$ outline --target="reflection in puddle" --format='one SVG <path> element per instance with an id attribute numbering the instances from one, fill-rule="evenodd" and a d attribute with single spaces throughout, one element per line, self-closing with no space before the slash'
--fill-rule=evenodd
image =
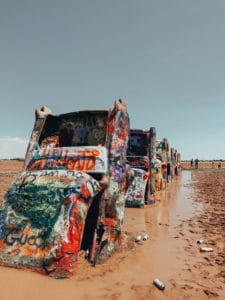
<path id="1" fill-rule="evenodd" d="M 189 219 L 197 212 L 199 212 L 202 208 L 201 204 L 193 201 L 194 192 L 190 184 L 192 182 L 191 171 L 183 171 L 179 177 L 174 177 L 173 182 L 169 183 L 166 190 L 161 192 L 160 199 L 161 197 L 161 201 L 154 206 L 145 207 L 144 211 L 146 227 L 150 227 L 152 232 L 154 226 L 161 225 L 164 227 L 169 226 L 171 230 L 176 226 Z"/>
<path id="2" fill-rule="evenodd" d="M 138 246 L 137 251 L 139 258 L 134 260 L 139 263 L 133 265 L 137 279 L 141 282 L 146 282 L 146 277 L 160 278 L 167 285 L 167 291 L 175 289 L 174 283 L 177 283 L 177 288 L 183 286 L 184 282 L 190 282 L 192 279 L 194 266 L 195 262 L 192 263 L 194 254 L 199 251 L 196 244 L 192 248 L 193 242 L 196 242 L 195 236 L 194 239 L 189 227 L 193 223 L 189 221 L 194 216 L 201 213 L 203 208 L 199 202 L 195 201 L 196 193 L 192 186 L 194 178 L 191 171 L 183 171 L 179 177 L 174 177 L 172 182 L 168 184 L 167 189 L 159 194 L 160 201 L 155 204 L 147 206 L 143 209 L 125 209 L 128 213 L 125 217 L 124 229 L 140 234 L 146 232 L 151 238 L 147 241 L 142 243 L 142 247 Z M 153 299 L 165 299 L 156 297 Z M 178 299 L 184 298 L 175 297 Z"/>
<path id="3" fill-rule="evenodd" d="M 169 183 L 166 190 L 161 192 L 161 201 L 155 205 L 149 206 L 144 208 L 144 224 L 146 231 L 150 236 L 151 245 L 148 250 L 150 257 L 155 257 L 151 261 L 150 265 L 151 269 L 156 274 L 160 274 L 161 278 L 168 279 L 179 273 L 185 263 L 186 253 L 184 250 L 186 243 L 184 236 L 184 230 L 187 230 L 187 220 L 191 219 L 195 213 L 201 209 L 200 204 L 193 201 L 194 192 L 191 186 L 192 180 L 190 171 L 183 171 L 179 177 L 174 177 L 173 181 Z"/>
<path id="4" fill-rule="evenodd" d="M 145 231 L 156 237 L 157 235 L 162 229 L 168 233 L 168 229 L 172 235 L 175 227 L 180 225 L 197 213 L 202 209 L 201 203 L 194 202 L 194 192 L 191 186 L 192 176 L 190 171 L 183 171 L 179 177 L 174 177 L 173 181 L 167 185 L 167 189 L 159 194 L 160 201 L 159 201 L 154 205 L 145 206 L 145 208 L 141 209 L 130 208 L 126 208 L 125 213 L 124 223 L 123 230 L 129 230 L 132 222 L 132 231 L 140 232 Z"/>

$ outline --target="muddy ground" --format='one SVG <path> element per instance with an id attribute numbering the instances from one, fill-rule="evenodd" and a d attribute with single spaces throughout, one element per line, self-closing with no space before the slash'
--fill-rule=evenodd
<path id="1" fill-rule="evenodd" d="M 166 190 L 159 193 L 160 201 L 143 209 L 126 208 L 123 229 L 123 233 L 128 232 L 134 236 L 148 234 L 150 239 L 137 243 L 133 242 L 129 248 L 123 247 L 104 263 L 95 267 L 90 266 L 84 258 L 84 253 L 80 253 L 78 268 L 76 273 L 71 279 L 57 280 L 25 270 L 18 270 L 11 268 L 0 267 L 0 274 L 1 300 L 18 300 L 81 299 L 85 300 L 96 299 L 169 299 L 195 299 L 199 300 L 208 299 L 225 300 L 225 169 L 210 168 L 210 163 L 206 169 L 202 168 L 195 170 L 185 170 L 168 185 Z M 9 185 L 15 177 L 17 172 L 22 169 L 22 162 L 14 161 L 0 161 L 0 204 Z M 157 289 L 152 283 L 154 278 L 158 278 L 163 281 L 166 287 L 164 291 Z M 200 247 L 211 247 L 214 252 L 201 252 Z M 200 239 L 204 240 L 201 245 L 196 242 Z"/>

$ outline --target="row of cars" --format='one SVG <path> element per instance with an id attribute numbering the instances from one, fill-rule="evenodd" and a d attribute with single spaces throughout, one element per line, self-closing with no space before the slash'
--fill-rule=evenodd
<path id="1" fill-rule="evenodd" d="M 167 139 L 157 140 L 156 137 L 156 128 L 151 126 L 149 130 L 135 129 L 130 129 L 129 144 L 127 154 L 127 162 L 134 174 L 133 179 L 130 183 L 125 196 L 125 203 L 127 207 L 142 207 L 146 204 L 150 204 L 155 202 L 157 197 L 157 192 L 166 188 L 168 182 L 170 182 L 174 176 L 179 174 L 180 166 L 180 155 L 175 148 L 169 148 L 169 144 Z"/>
<path id="2" fill-rule="evenodd" d="M 34 127 L 30 139 L 25 157 L 23 170 L 12 184 L 5 195 L 3 208 L 0 212 L 0 265 L 29 269 L 57 278 L 65 278 L 73 274 L 76 268 L 79 250 L 85 250 L 88 259 L 93 265 L 103 261 L 113 253 L 119 246 L 121 238 L 121 230 L 126 206 L 133 207 L 141 207 L 154 202 L 157 189 L 163 188 L 178 164 L 179 158 L 175 150 L 169 151 L 167 140 L 157 141 L 155 128 L 151 127 L 149 131 L 131 129 L 125 101 L 119 100 L 115 102 L 114 107 L 108 110 L 79 111 L 55 115 L 46 107 L 36 110 Z M 170 172 L 167 164 L 171 164 Z"/>

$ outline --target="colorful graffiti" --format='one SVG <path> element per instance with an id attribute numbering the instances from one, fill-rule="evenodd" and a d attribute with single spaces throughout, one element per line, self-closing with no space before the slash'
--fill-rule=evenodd
<path id="1" fill-rule="evenodd" d="M 111 255 L 119 245 L 125 205 L 124 197 L 126 188 L 126 158 L 129 130 L 129 117 L 126 109 L 126 105 L 122 100 L 118 100 L 112 109 L 105 111 L 86 111 L 70 113 L 56 116 L 46 107 L 36 111 L 36 119 L 27 150 L 23 171 L 9 189 L 4 199 L 4 208 L 0 213 L 0 264 L 20 268 L 27 268 L 57 278 L 69 277 L 76 269 L 78 250 L 83 249 L 89 253 L 88 259 L 94 264 Z"/>
<path id="2" fill-rule="evenodd" d="M 99 192 L 100 188 L 99 183 L 87 174 L 74 171 L 70 173 L 64 170 L 45 170 L 44 172 L 36 171 L 22 173 L 12 185 L 7 194 L 4 209 L 1 213 L 0 258 L 0 263 L 3 265 L 19 267 L 26 267 L 41 273 L 59 278 L 68 276 L 76 266 L 77 254 L 80 249 L 80 243 L 88 209 L 95 195 Z"/>
<path id="3" fill-rule="evenodd" d="M 164 138 L 161 140 L 156 141 L 156 157 L 161 163 L 161 164 L 158 168 L 156 178 L 156 182 L 157 190 L 165 189 L 166 188 L 167 178 L 167 169 L 168 161 L 169 145 L 168 140 L 165 138 Z"/>
<path id="4" fill-rule="evenodd" d="M 172 147 L 170 152 L 171 158 L 171 173 L 172 177 L 176 175 L 177 176 L 179 175 L 180 169 L 180 164 L 181 158 L 180 154 L 176 149 Z"/>
<path id="5" fill-rule="evenodd" d="M 132 169 L 134 173 L 134 179 L 130 184 L 127 190 L 125 198 L 125 202 L 127 207 L 142 207 L 146 204 L 152 203 L 153 196 L 151 192 L 151 177 L 150 166 L 151 162 L 150 153 L 151 148 L 150 141 L 149 131 L 138 129 L 131 129 L 130 132 L 129 146 L 127 156 L 127 162 Z"/>
<path id="6" fill-rule="evenodd" d="M 132 168 L 132 169 L 134 173 L 134 178 L 131 183 L 128 187 L 126 194 L 126 207 L 144 207 L 146 194 L 145 196 L 148 179 L 148 173 L 145 171 L 141 169 Z"/>
<path id="7" fill-rule="evenodd" d="M 125 102 L 117 101 L 117 102 L 109 118 L 107 145 L 106 146 L 109 152 L 109 158 L 108 162 L 109 168 L 109 183 L 108 188 L 103 191 L 100 204 L 100 217 L 97 226 L 97 239 L 95 256 L 93 260 L 94 264 L 98 262 L 103 261 L 115 251 L 120 244 L 121 228 L 124 218 L 125 200 L 125 196 L 127 181 L 126 154 L 127 154 L 129 130 L 129 117 L 127 113 Z"/>
<path id="8" fill-rule="evenodd" d="M 153 201 L 156 202 L 156 174 L 158 169 L 157 168 L 158 166 L 156 156 L 156 128 L 154 127 L 150 127 L 149 134 L 149 141 L 150 147 L 149 151 L 150 161 L 150 190 L 151 194 L 153 197 Z"/>
<path id="9" fill-rule="evenodd" d="M 138 168 L 146 170 L 148 170 L 149 165 L 149 161 L 147 157 L 143 156 L 144 157 L 128 156 L 127 157 L 127 161 L 132 168 Z"/>
<path id="10" fill-rule="evenodd" d="M 71 171 L 75 170 L 80 171 L 86 172 L 105 173 L 107 172 L 107 151 L 105 147 L 92 147 L 88 146 L 80 147 L 76 147 L 72 147 L 58 148 L 49 148 L 41 149 L 34 151 L 33 155 L 27 168 L 29 170 L 47 170 L 65 169 Z"/>
<path id="11" fill-rule="evenodd" d="M 67 114 L 55 115 L 46 107 L 36 110 L 36 117 L 34 126 L 27 149 L 23 170 L 10 187 L 4 198 L 3 208 L 0 212 L 0 265 L 20 268 L 24 268 L 57 278 L 63 278 L 71 276 L 76 270 L 79 250 L 85 250 L 87 259 L 94 265 L 105 260 L 120 246 L 125 207 L 143 207 L 156 201 L 157 190 L 161 190 L 169 176 L 179 175 L 180 155 L 174 147 L 169 150 L 169 145 L 167 139 L 156 141 L 156 130 L 154 126 L 149 130 L 130 129 L 129 118 L 125 102 L 119 99 L 110 110 L 71 112 Z"/>

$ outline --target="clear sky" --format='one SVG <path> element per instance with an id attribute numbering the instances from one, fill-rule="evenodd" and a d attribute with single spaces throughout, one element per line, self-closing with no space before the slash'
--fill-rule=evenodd
<path id="1" fill-rule="evenodd" d="M 24 157 L 25 151 L 34 123 L 34 110 L 44 105 L 49 106 L 55 114 L 86 109 L 107 109 L 113 105 L 116 99 L 121 98 L 126 100 L 132 128 L 143 128 L 156 127 L 158 139 L 165 137 L 169 140 L 170 145 L 176 148 L 181 154 L 182 159 L 225 159 L 225 0 L 219 0 L 18 0 L 0 0 L 0 97 L 1 101 L 0 118 L 0 158 Z"/>

